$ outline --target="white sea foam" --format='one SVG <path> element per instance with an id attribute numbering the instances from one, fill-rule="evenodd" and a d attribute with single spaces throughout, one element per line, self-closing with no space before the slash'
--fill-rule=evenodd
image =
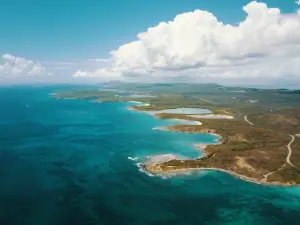
<path id="1" fill-rule="evenodd" d="M 143 104 L 142 102 L 136 101 L 129 101 L 130 103 Z"/>
<path id="2" fill-rule="evenodd" d="M 178 176 L 176 177 L 180 176 L 185 175 L 183 176 L 188 176 L 192 175 L 192 172 L 190 171 L 178 171 L 176 172 L 172 172 L 161 175 L 158 175 L 163 179 L 168 179 Z"/>
<path id="3" fill-rule="evenodd" d="M 179 122 L 183 124 L 190 125 L 202 125 L 202 123 L 198 121 L 189 120 L 181 119 L 171 119 L 174 121 Z"/>
<path id="4" fill-rule="evenodd" d="M 128 157 L 128 159 L 134 161 L 138 160 L 138 157 Z"/>
<path id="5" fill-rule="evenodd" d="M 149 103 L 145 103 L 137 101 L 128 101 L 131 103 L 138 104 L 142 106 L 149 106 L 150 104 Z"/>
<path id="6" fill-rule="evenodd" d="M 163 132 L 164 128 L 165 127 L 155 127 L 151 129 L 154 130 L 162 130 Z"/>
<path id="7" fill-rule="evenodd" d="M 139 169 L 140 172 L 144 173 L 149 176 L 153 177 L 154 175 L 148 172 L 143 168 L 141 163 L 138 163 L 136 164 Z"/>

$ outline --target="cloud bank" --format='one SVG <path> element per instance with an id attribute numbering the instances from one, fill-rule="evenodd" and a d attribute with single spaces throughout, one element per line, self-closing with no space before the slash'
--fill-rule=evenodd
<path id="1" fill-rule="evenodd" d="M 2 64 L 0 60 L 0 78 L 10 78 L 8 79 L 23 77 L 29 77 L 46 74 L 45 73 L 45 68 L 38 62 L 36 62 L 22 58 L 16 57 L 9 54 L 5 54 L 1 56 L 2 62 Z"/>
<path id="2" fill-rule="evenodd" d="M 172 21 L 162 22 L 137 35 L 137 40 L 123 45 L 111 53 L 112 62 L 109 66 L 92 71 L 78 71 L 72 74 L 76 77 L 92 77 L 107 80 L 117 79 L 122 80 L 140 80 L 151 81 L 174 80 L 178 78 L 188 81 L 202 82 L 211 81 L 216 82 L 221 80 L 246 82 L 251 81 L 286 80 L 300 80 L 300 14 L 296 12 L 291 14 L 284 14 L 277 8 L 270 8 L 264 3 L 253 1 L 242 8 L 247 15 L 245 20 L 235 25 L 225 24 L 220 21 L 210 12 L 198 10 L 177 15 Z"/>

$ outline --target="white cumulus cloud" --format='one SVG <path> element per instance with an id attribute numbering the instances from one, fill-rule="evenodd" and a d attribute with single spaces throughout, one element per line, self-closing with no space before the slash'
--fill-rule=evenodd
<path id="1" fill-rule="evenodd" d="M 270 80 L 287 79 L 300 80 L 300 14 L 296 13 L 290 14 L 284 14 L 277 8 L 270 8 L 264 3 L 253 1 L 242 8 L 247 15 L 245 20 L 236 25 L 226 24 L 219 20 L 210 12 L 198 10 L 177 15 L 172 21 L 162 22 L 137 35 L 137 40 L 121 46 L 116 50 L 111 52 L 112 63 L 109 67 L 90 72 L 77 71 L 73 76 L 99 77 L 106 79 L 127 79 L 131 78 L 156 81 L 165 79 L 171 80 L 177 77 L 198 81 L 211 81 L 216 82 L 221 79 L 228 80 Z"/>
<path id="2" fill-rule="evenodd" d="M 45 68 L 38 62 L 36 62 L 22 58 L 16 57 L 9 54 L 5 54 L 1 56 L 2 60 L 0 60 L 0 77 L 7 77 L 32 76 L 41 75 L 45 73 Z"/>

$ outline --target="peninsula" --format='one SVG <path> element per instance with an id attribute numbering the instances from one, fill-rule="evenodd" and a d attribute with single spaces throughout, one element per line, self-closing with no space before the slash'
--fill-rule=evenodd
<path id="1" fill-rule="evenodd" d="M 237 120 L 218 120 L 200 119 L 202 125 L 179 125 L 164 127 L 165 130 L 177 132 L 204 133 L 220 134 L 220 144 L 209 145 L 204 148 L 205 155 L 199 159 L 193 160 L 187 160 L 175 159 L 165 162 L 157 164 L 151 164 L 145 165 L 145 169 L 152 174 L 160 174 L 194 169 L 200 169 L 215 170 L 229 173 L 240 178 L 258 183 L 281 185 L 295 185 L 300 184 L 300 169 L 292 163 L 296 160 L 292 157 L 295 138 L 293 135 L 289 135 L 272 130 L 256 127 Z M 188 116 L 170 115 L 156 115 L 160 118 L 179 118 L 189 120 L 193 118 Z"/>
<path id="2" fill-rule="evenodd" d="M 158 119 L 179 119 L 200 122 L 195 124 L 177 125 L 163 127 L 164 130 L 175 132 L 200 133 L 208 133 L 220 135 L 220 143 L 206 146 L 203 150 L 205 153 L 203 157 L 196 159 L 172 159 L 164 162 L 144 164 L 144 168 L 150 173 L 159 175 L 172 172 L 191 170 L 215 170 L 228 173 L 246 180 L 262 184 L 291 186 L 300 184 L 300 103 L 300 94 L 280 89 L 267 90 L 261 89 L 245 88 L 237 93 L 242 88 L 226 87 L 214 84 L 127 84 L 122 83 L 117 85 L 108 85 L 102 90 L 80 90 L 69 93 L 61 93 L 53 96 L 60 99 L 67 98 L 74 98 L 91 99 L 95 102 L 127 102 L 132 101 L 146 103 L 134 105 L 130 109 L 153 113 Z M 178 113 L 165 113 L 164 109 L 199 108 L 211 110 L 209 114 L 201 115 Z M 258 99 L 254 102 L 250 99 Z"/>

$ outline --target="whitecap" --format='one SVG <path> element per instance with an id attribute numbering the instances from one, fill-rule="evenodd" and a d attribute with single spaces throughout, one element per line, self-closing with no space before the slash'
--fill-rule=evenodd
<path id="1" fill-rule="evenodd" d="M 128 159 L 134 161 L 135 161 L 139 158 L 137 157 L 130 157 L 129 155 Z"/>
<path id="2" fill-rule="evenodd" d="M 139 169 L 139 171 L 151 177 L 155 176 L 153 174 L 146 171 L 143 167 L 141 163 L 138 163 L 136 164 Z"/>
<path id="3" fill-rule="evenodd" d="M 140 104 L 144 104 L 142 102 L 136 101 L 128 101 L 131 103 Z"/>

